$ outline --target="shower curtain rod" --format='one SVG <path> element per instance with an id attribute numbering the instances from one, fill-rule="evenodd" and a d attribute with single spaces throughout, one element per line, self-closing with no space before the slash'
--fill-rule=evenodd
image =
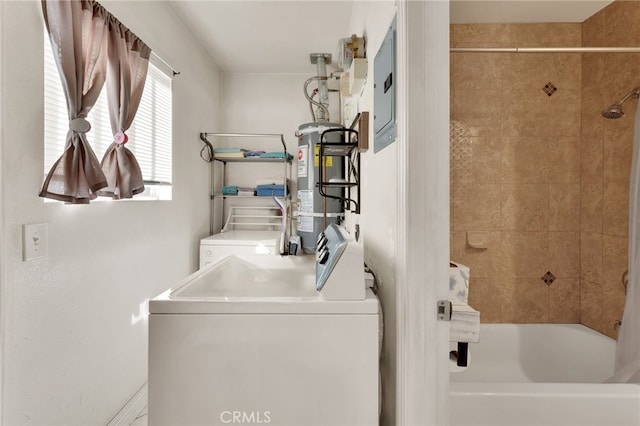
<path id="1" fill-rule="evenodd" d="M 478 48 L 474 47 L 460 47 L 456 48 L 450 48 L 450 52 L 455 53 L 640 53 L 640 47 L 509 47 L 505 48 L 501 47 L 482 47 Z"/>

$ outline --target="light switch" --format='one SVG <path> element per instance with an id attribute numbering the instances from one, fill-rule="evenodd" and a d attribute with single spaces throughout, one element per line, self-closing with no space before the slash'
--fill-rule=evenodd
<path id="1" fill-rule="evenodd" d="M 48 236 L 47 223 L 41 224 L 28 224 L 23 225 L 23 259 L 24 261 L 47 256 L 48 240 Z"/>

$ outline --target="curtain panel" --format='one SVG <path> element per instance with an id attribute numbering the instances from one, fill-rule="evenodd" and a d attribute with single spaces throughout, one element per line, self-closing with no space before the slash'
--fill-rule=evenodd
<path id="1" fill-rule="evenodd" d="M 99 196 L 109 196 L 114 199 L 129 198 L 144 191 L 144 184 L 141 170 L 133 153 L 124 146 L 129 139 L 126 133 L 133 121 L 142 97 L 148 69 L 151 49 L 134 34 L 121 24 L 117 19 L 110 17 L 108 22 L 109 32 L 109 41 L 107 75 L 107 90 L 109 111 L 112 131 L 114 135 L 114 141 L 106 151 L 101 163 L 102 169 L 107 178 L 108 186 L 99 192 Z"/>
<path id="2" fill-rule="evenodd" d="M 67 102 L 69 121 L 69 128 L 63 153 L 53 165 L 44 182 L 40 196 L 76 204 L 86 204 L 96 197 L 96 191 L 108 185 L 106 178 L 100 167 L 97 157 L 89 145 L 86 134 L 91 127 L 86 117 L 99 96 L 105 82 L 106 72 L 108 33 L 105 10 L 98 4 L 92 1 L 42 1 L 43 15 Z"/>
<path id="3" fill-rule="evenodd" d="M 133 154 L 124 145 L 128 139 L 125 131 L 131 126 L 141 99 L 148 68 L 151 49 L 94 0 L 42 0 L 43 15 L 66 98 L 69 118 L 69 129 L 63 153 L 53 166 L 45 179 L 40 196 L 76 204 L 87 204 L 98 195 L 105 195 L 116 199 L 130 198 L 144 190 L 141 170 Z M 97 100 L 106 80 L 110 119 L 115 142 L 108 148 L 101 165 L 86 138 L 91 126 L 86 117 Z"/>

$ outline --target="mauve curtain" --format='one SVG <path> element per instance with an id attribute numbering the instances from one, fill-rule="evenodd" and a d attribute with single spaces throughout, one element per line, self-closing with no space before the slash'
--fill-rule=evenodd
<path id="1" fill-rule="evenodd" d="M 109 196 L 115 199 L 129 198 L 144 191 L 142 173 L 133 153 L 123 145 L 129 140 L 125 132 L 131 126 L 141 100 L 148 68 L 151 49 L 134 34 L 125 27 L 115 18 L 111 17 L 108 22 L 109 32 L 109 41 L 107 75 L 107 91 L 111 125 L 114 136 L 114 141 L 106 151 L 101 163 L 103 171 L 106 175 L 108 186 L 99 192 L 99 196 Z"/>
<path id="2" fill-rule="evenodd" d="M 106 19 L 107 12 L 97 3 L 91 0 L 73 1 L 50 1 L 42 0 L 42 4 L 44 20 L 49 34 L 55 59 L 60 75 L 67 102 L 68 113 L 70 122 L 64 152 L 52 167 L 45 180 L 39 196 L 77 204 L 85 204 L 96 197 L 96 192 L 108 184 L 96 155 L 88 144 L 86 133 L 91 128 L 86 118 L 90 110 L 95 103 L 105 82 L 106 72 L 108 34 Z"/>

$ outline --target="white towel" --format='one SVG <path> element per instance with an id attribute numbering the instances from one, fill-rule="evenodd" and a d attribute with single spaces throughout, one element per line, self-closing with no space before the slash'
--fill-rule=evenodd
<path id="1" fill-rule="evenodd" d="M 464 304 L 468 303 L 470 268 L 464 265 L 452 262 L 450 262 L 450 269 L 449 273 L 450 277 L 450 294 L 449 298 L 452 303 L 457 303 Z"/>
<path id="2" fill-rule="evenodd" d="M 475 343 L 479 342 L 480 324 L 480 313 L 469 306 L 470 305 L 456 303 L 452 301 L 452 314 L 450 328 L 450 342 L 471 342 Z"/>

